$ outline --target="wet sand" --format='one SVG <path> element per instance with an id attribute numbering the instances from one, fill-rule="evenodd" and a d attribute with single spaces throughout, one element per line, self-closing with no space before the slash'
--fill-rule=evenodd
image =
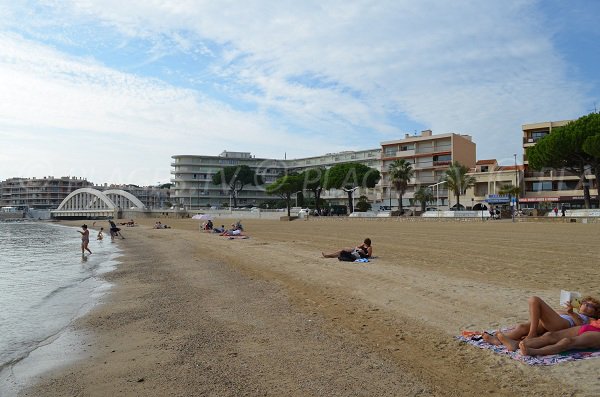
<path id="1" fill-rule="evenodd" d="M 531 367 L 508 358 L 458 343 L 453 337 L 463 329 L 478 330 L 510 325 L 527 319 L 527 298 L 535 294 L 558 306 L 559 289 L 577 290 L 585 294 L 600 295 L 599 224 L 484 222 L 416 222 L 337 218 L 287 222 L 262 220 L 244 221 L 249 240 L 233 240 L 198 231 L 198 221 L 162 219 L 173 229 L 152 230 L 153 219 L 140 220 L 141 226 L 122 229 L 126 239 L 115 242 L 124 250 L 123 264 L 105 278 L 116 284 L 107 302 L 75 324 L 95 336 L 85 342 L 86 359 L 40 377 L 37 385 L 21 395 L 67 396 L 143 395 L 148 396 L 396 396 L 429 395 L 450 396 L 491 395 L 600 396 L 600 360 L 586 360 L 549 367 Z M 358 244 L 365 236 L 373 239 L 375 261 L 358 264 L 322 258 L 320 252 Z M 215 219 L 215 226 L 232 221 Z"/>

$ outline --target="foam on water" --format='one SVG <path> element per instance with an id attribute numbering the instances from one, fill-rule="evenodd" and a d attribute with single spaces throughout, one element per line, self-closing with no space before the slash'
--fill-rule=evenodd
<path id="1" fill-rule="evenodd" d="M 21 367 L 27 362 L 26 358 L 36 352 L 39 357 L 42 346 L 46 346 L 57 340 L 66 338 L 65 332 L 73 320 L 87 311 L 95 304 L 109 286 L 97 276 L 114 268 L 119 252 L 115 244 L 111 243 L 110 238 L 97 242 L 95 232 L 90 232 L 90 248 L 94 254 L 82 258 L 80 248 L 81 239 L 75 228 L 45 223 L 0 223 L 0 396 L 14 395 L 22 385 L 14 370 L 18 362 Z"/>

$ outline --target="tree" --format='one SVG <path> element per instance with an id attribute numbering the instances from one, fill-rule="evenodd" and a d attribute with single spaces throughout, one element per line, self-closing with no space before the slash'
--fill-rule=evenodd
<path id="1" fill-rule="evenodd" d="M 309 190 L 313 193 L 315 200 L 315 207 L 318 213 L 320 213 L 320 197 L 323 189 L 324 179 L 326 172 L 325 168 L 321 168 L 316 168 L 307 169 L 299 175 L 303 181 L 303 189 Z"/>
<path id="2" fill-rule="evenodd" d="M 586 177 L 586 171 L 594 161 L 592 156 L 583 150 L 584 141 L 594 135 L 588 132 L 584 122 L 581 118 L 564 126 L 554 129 L 552 133 L 547 135 L 539 140 L 535 146 L 528 148 L 526 152 L 529 164 L 534 169 L 551 168 L 559 170 L 562 169 L 569 171 L 579 176 L 583 189 L 585 207 L 590 209 L 590 199 L 589 184 Z"/>
<path id="3" fill-rule="evenodd" d="M 359 163 L 345 163 L 336 165 L 327 170 L 325 177 L 323 187 L 325 189 L 341 189 L 347 192 L 350 212 L 353 212 L 352 198 L 354 191 L 358 188 L 373 188 L 379 182 L 381 175 L 379 171 L 375 169 Z"/>
<path id="4" fill-rule="evenodd" d="M 412 164 L 404 159 L 398 159 L 389 165 L 390 181 L 395 188 L 399 196 L 398 200 L 399 206 L 399 210 L 402 215 L 403 211 L 403 205 L 402 198 L 405 193 L 408 186 L 408 183 L 413 176 L 415 172 L 412 168 Z"/>
<path id="5" fill-rule="evenodd" d="M 212 179 L 212 183 L 216 185 L 222 185 L 224 191 L 226 187 L 229 193 L 233 198 L 234 206 L 237 206 L 237 199 L 239 194 L 247 184 L 255 186 L 263 184 L 262 178 L 246 165 L 242 165 L 240 166 L 235 166 L 225 167 L 219 172 L 213 175 Z"/>
<path id="6" fill-rule="evenodd" d="M 365 212 L 370 210 L 372 207 L 371 205 L 368 201 L 368 197 L 364 195 L 361 195 L 358 200 L 356 207 L 357 211 L 361 212 Z"/>
<path id="7" fill-rule="evenodd" d="M 432 202 L 434 199 L 433 193 L 429 187 L 422 186 L 415 192 L 414 197 L 415 200 L 420 202 L 422 212 L 425 212 L 426 207 L 428 203 Z"/>
<path id="8" fill-rule="evenodd" d="M 520 187 L 512 185 L 504 185 L 500 188 L 499 193 L 501 195 L 508 195 L 509 197 L 509 201 L 512 202 L 512 198 L 514 197 L 518 197 L 521 192 L 521 191 Z M 516 207 L 513 209 L 516 210 Z"/>
<path id="9" fill-rule="evenodd" d="M 448 189 L 454 192 L 457 201 L 456 208 L 460 210 L 460 196 L 464 194 L 467 189 L 475 185 L 476 179 L 472 176 L 467 175 L 469 168 L 455 161 L 454 161 L 445 173 L 445 174 L 441 180 L 446 181 Z"/>
<path id="10" fill-rule="evenodd" d="M 285 200 L 287 207 L 287 211 L 288 217 L 290 216 L 291 198 L 292 194 L 298 192 L 302 187 L 303 180 L 300 176 L 295 174 L 285 175 L 278 178 L 275 182 L 265 188 L 268 194 L 277 195 Z"/>
<path id="11" fill-rule="evenodd" d="M 576 128 L 581 128 L 587 136 L 584 141 L 582 147 L 583 151 L 590 156 L 590 165 L 596 181 L 596 187 L 599 193 L 598 196 L 599 206 L 600 208 L 600 113 L 591 113 L 590 115 L 584 116 L 576 121 Z"/>

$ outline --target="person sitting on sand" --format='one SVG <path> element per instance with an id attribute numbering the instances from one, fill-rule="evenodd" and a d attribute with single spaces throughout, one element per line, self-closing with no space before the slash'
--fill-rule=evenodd
<path id="1" fill-rule="evenodd" d="M 366 238 L 362 244 L 354 248 L 345 248 L 341 250 L 331 253 L 327 254 L 322 251 L 322 256 L 326 258 L 338 258 L 342 252 L 351 253 L 355 251 L 359 254 L 361 258 L 368 258 L 372 257 L 373 248 L 370 238 Z"/>
<path id="2" fill-rule="evenodd" d="M 219 235 L 223 236 L 238 236 L 242 235 L 242 230 L 233 228 L 234 229 L 226 230 Z"/>
<path id="3" fill-rule="evenodd" d="M 218 233 L 220 234 L 226 231 L 224 224 L 223 226 L 222 224 L 220 228 L 215 228 L 213 229 L 213 233 Z"/>
<path id="4" fill-rule="evenodd" d="M 593 320 L 588 324 L 552 332 L 548 332 L 539 337 L 525 339 L 519 343 L 519 347 L 521 354 L 528 356 L 547 355 L 556 354 L 570 350 L 577 349 L 600 349 L 600 320 Z"/>
<path id="5" fill-rule="evenodd" d="M 561 310 L 560 313 L 554 310 L 545 302 L 536 295 L 528 299 L 529 307 L 529 322 L 516 325 L 514 328 L 506 332 L 502 332 L 498 331 L 495 336 L 484 332 L 482 337 L 487 342 L 496 345 L 504 344 L 509 351 L 516 351 L 521 340 L 524 339 L 534 338 L 548 331 L 557 331 L 582 325 L 588 324 L 590 320 L 595 320 L 598 316 L 598 310 L 600 306 L 600 301 L 592 297 L 587 297 L 583 299 L 579 309 L 579 313 L 573 312 L 573 307 L 569 301 L 566 307 L 567 311 Z"/>

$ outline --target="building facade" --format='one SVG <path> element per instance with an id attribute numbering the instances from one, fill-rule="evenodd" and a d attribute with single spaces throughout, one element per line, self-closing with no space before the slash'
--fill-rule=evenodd
<path id="1" fill-rule="evenodd" d="M 501 190 L 506 186 L 520 186 L 523 180 L 523 165 L 500 166 L 495 158 L 488 160 L 478 160 L 474 169 L 468 175 L 475 178 L 475 185 L 471 188 L 467 189 L 466 193 L 461 197 L 461 203 L 465 208 L 469 208 L 477 210 L 491 206 L 509 207 L 512 197 L 506 194 L 501 194 Z"/>
<path id="2" fill-rule="evenodd" d="M 83 178 L 69 177 L 70 176 L 58 178 L 49 176 L 41 178 L 10 178 L 0 183 L 0 207 L 10 206 L 24 209 L 28 208 L 33 209 L 56 209 L 60 204 L 71 192 L 80 188 L 91 187 L 92 183 Z"/>
<path id="3" fill-rule="evenodd" d="M 248 152 L 236 152 L 224 151 L 218 156 L 190 155 L 174 155 L 172 165 L 172 202 L 187 209 L 196 209 L 209 206 L 228 206 L 234 204 L 227 188 L 220 185 L 213 185 L 212 177 L 226 167 L 246 165 L 262 178 L 264 185 L 246 185 L 238 195 L 237 200 L 237 206 L 257 205 L 265 201 L 277 198 L 265 192 L 265 187 L 286 173 L 301 172 L 307 169 L 319 167 L 328 168 L 339 163 L 358 162 L 380 170 L 380 150 L 377 148 L 368 150 L 340 152 L 299 159 L 277 159 L 257 158 Z M 323 192 L 322 198 L 334 203 L 343 203 L 347 196 L 344 192 L 331 190 Z M 357 192 L 366 195 L 373 201 L 378 199 L 377 188 Z"/>
<path id="4" fill-rule="evenodd" d="M 397 205 L 398 196 L 390 180 L 389 166 L 396 160 L 403 159 L 409 162 L 415 171 L 415 176 L 409 183 L 408 188 L 403 196 L 403 205 L 409 206 L 414 203 L 414 193 L 422 186 L 426 187 L 431 186 L 439 206 L 444 207 L 449 207 L 449 196 L 447 187 L 443 184 L 432 186 L 438 183 L 444 175 L 446 171 L 454 161 L 470 168 L 475 167 L 476 159 L 476 146 L 469 135 L 463 135 L 451 133 L 434 135 L 431 130 L 425 130 L 418 136 L 406 135 L 404 139 L 389 141 L 381 143 L 381 163 L 382 179 L 381 183 L 382 197 L 389 202 L 389 206 Z"/>
<path id="5" fill-rule="evenodd" d="M 147 209 L 159 209 L 171 206 L 170 201 L 170 190 L 168 187 L 152 186 L 139 186 L 131 184 L 121 184 L 117 185 L 113 184 L 105 184 L 94 186 L 95 189 L 102 191 L 116 189 L 123 190 L 132 194 L 142 202 Z"/>
<path id="6" fill-rule="evenodd" d="M 419 136 L 406 135 L 405 139 L 381 143 L 381 147 L 359 151 L 347 151 L 297 159 L 277 159 L 257 158 L 247 152 L 223 152 L 218 156 L 190 155 L 174 155 L 172 165 L 172 202 L 187 209 L 195 209 L 210 206 L 231 205 L 231 198 L 226 188 L 212 184 L 212 177 L 225 167 L 246 165 L 263 178 L 264 186 L 245 186 L 238 196 L 237 206 L 256 205 L 275 198 L 265 193 L 265 186 L 273 182 L 281 175 L 291 172 L 301 172 L 311 168 L 321 167 L 326 169 L 341 163 L 357 162 L 382 172 L 382 179 L 376 187 L 371 189 L 360 189 L 354 193 L 354 197 L 366 196 L 369 202 L 397 206 L 397 194 L 389 182 L 388 167 L 396 159 L 403 158 L 411 163 L 416 172 L 405 196 L 407 206 L 413 197 L 415 189 L 421 186 L 428 186 L 437 183 L 454 160 L 469 167 L 475 167 L 476 146 L 468 135 L 450 134 L 433 135 L 428 129 Z M 347 204 L 347 193 L 333 189 L 322 193 L 321 197 L 332 204 Z M 448 206 L 448 192 L 444 186 L 438 191 L 441 206 Z"/>
<path id="7" fill-rule="evenodd" d="M 526 124 L 522 125 L 523 143 L 523 162 L 524 166 L 523 193 L 519 201 L 522 207 L 537 208 L 549 208 L 565 206 L 573 209 L 584 208 L 583 187 L 580 176 L 563 169 L 552 169 L 534 170 L 529 167 L 526 150 L 535 145 L 538 140 L 551 133 L 556 128 L 568 124 L 570 120 Z M 585 176 L 590 186 L 590 193 L 592 200 L 592 208 L 598 208 L 598 184 L 593 174 L 587 171 Z"/>

